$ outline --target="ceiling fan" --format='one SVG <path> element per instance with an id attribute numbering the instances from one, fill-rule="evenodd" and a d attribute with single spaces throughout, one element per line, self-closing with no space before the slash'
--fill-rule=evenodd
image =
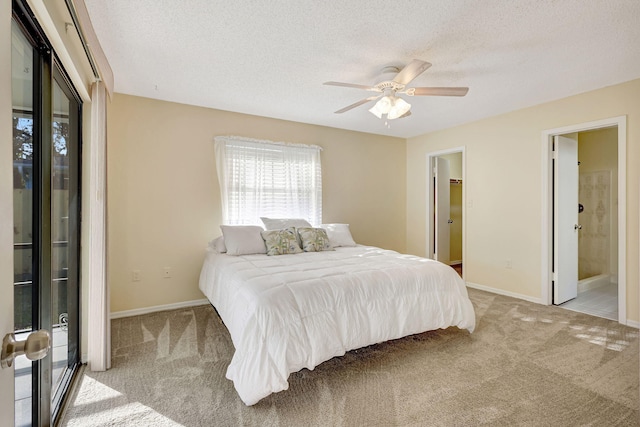
<path id="1" fill-rule="evenodd" d="M 383 73 L 396 72 L 395 77 L 391 80 L 383 81 L 373 86 L 328 81 L 322 84 L 329 85 L 355 88 L 379 93 L 381 94 L 368 97 L 334 112 L 340 114 L 371 101 L 378 100 L 369 111 L 380 119 L 384 116 L 390 120 L 409 116 L 411 105 L 397 95 L 402 94 L 409 96 L 465 96 L 470 88 L 466 87 L 414 87 L 408 88 L 407 85 L 419 75 L 428 69 L 433 64 L 415 59 L 401 70 L 396 67 L 385 67 L 382 71 Z"/>

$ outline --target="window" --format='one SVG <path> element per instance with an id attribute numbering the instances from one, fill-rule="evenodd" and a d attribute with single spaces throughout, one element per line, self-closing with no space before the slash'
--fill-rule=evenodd
<path id="1" fill-rule="evenodd" d="M 289 144 L 234 137 L 216 137 L 215 143 L 216 162 L 221 191 L 223 215 L 223 223 L 231 225 L 248 224 L 261 224 L 260 217 L 289 218 L 303 218 L 315 225 L 322 223 L 322 183 L 321 176 L 320 147 L 298 144 Z"/>

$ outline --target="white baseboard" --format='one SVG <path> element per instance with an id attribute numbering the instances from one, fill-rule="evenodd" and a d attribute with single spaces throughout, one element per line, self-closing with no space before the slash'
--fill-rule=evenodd
<path id="1" fill-rule="evenodd" d="M 151 313 L 156 312 L 183 308 L 209 304 L 208 299 L 200 299 L 176 303 L 147 307 L 136 309 L 113 312 L 109 315 L 111 319 L 115 319 Z M 468 287 L 485 291 L 492 293 L 511 297 L 528 301 L 533 303 L 542 304 L 542 300 L 539 298 L 532 297 L 517 293 L 507 291 L 478 284 L 471 282 L 465 282 Z M 626 325 L 640 330 L 640 322 L 627 319 Z M 86 354 L 82 355 L 81 360 L 86 361 Z"/>
<path id="2" fill-rule="evenodd" d="M 634 321 L 627 319 L 626 324 L 627 326 L 632 327 L 638 329 L 640 329 L 640 322 L 636 321 Z"/>
<path id="3" fill-rule="evenodd" d="M 468 287 L 477 289 L 497 294 L 511 297 L 528 301 L 533 303 L 542 304 L 542 299 L 521 294 L 507 291 L 491 287 L 470 282 L 465 282 Z"/>
<path id="4" fill-rule="evenodd" d="M 528 301 L 534 303 L 546 305 L 547 304 L 543 304 L 542 299 L 502 290 L 470 282 L 465 282 L 468 287 L 477 289 L 497 294 L 511 297 Z M 640 322 L 627 319 L 626 322 L 626 326 L 632 327 L 640 330 Z"/>
<path id="5" fill-rule="evenodd" d="M 463 263 L 463 261 L 461 260 L 452 260 L 448 262 L 450 266 L 459 265 Z"/>
<path id="6" fill-rule="evenodd" d="M 584 279 L 578 281 L 577 288 L 579 293 L 600 287 L 609 285 L 613 283 L 609 274 L 602 274 L 598 275 Z"/>
<path id="7" fill-rule="evenodd" d="M 189 307 L 209 304 L 209 301 L 206 299 L 201 299 L 197 300 L 194 300 L 162 305 L 141 308 L 114 312 L 111 312 L 110 317 L 111 319 L 115 319 L 140 315 L 156 312 L 176 309 Z"/>

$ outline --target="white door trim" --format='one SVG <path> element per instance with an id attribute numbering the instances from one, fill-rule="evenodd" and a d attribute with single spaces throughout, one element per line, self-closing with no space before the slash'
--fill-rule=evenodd
<path id="1" fill-rule="evenodd" d="M 13 148 L 10 142 L 13 138 L 12 129 L 12 97 L 3 95 L 0 99 L 0 136 L 1 140 L 0 149 L 0 202 L 0 292 L 4 295 L 0 299 L 0 340 L 7 334 L 14 331 L 14 310 L 13 295 L 14 271 L 13 196 Z M 0 369 L 0 412 L 3 418 L 13 425 L 15 404 L 14 373 L 14 367 L 4 369 Z M 0 57 L 11 62 L 12 42 L 11 38 L 12 4 L 8 2 L 0 2 L 0 32 L 5 35 L 0 42 Z M 0 88 L 3 94 L 11 94 L 11 67 L 3 65 L 0 69 Z"/>
<path id="2" fill-rule="evenodd" d="M 552 169 L 551 164 L 552 154 L 551 147 L 553 136 L 558 135 L 601 128 L 617 126 L 618 132 L 618 307 L 619 323 L 627 325 L 626 310 L 626 214 L 627 210 L 626 183 L 627 176 L 626 171 L 626 158 L 627 136 L 626 116 L 620 116 L 542 131 L 541 141 L 542 153 L 542 184 L 541 217 L 542 221 L 541 238 L 541 301 L 548 306 L 552 303 L 551 285 L 552 279 L 551 267 L 552 263 L 552 253 L 551 246 L 552 242 L 551 227 L 553 214 L 551 201 L 552 189 Z"/>
<path id="3" fill-rule="evenodd" d="M 434 217 L 434 194 L 431 182 L 433 163 L 433 158 L 444 155 L 462 152 L 462 180 L 463 184 L 462 191 L 462 253 L 463 264 L 467 260 L 466 247 L 466 220 L 467 216 L 466 207 L 466 194 L 467 190 L 466 179 L 466 155 L 465 146 L 460 146 L 426 153 L 426 188 L 426 210 L 427 214 L 425 219 L 426 223 L 425 233 L 426 237 L 426 249 L 425 253 L 427 258 L 434 259 L 433 237 L 435 234 L 432 218 Z M 466 273 L 467 269 L 463 267 L 463 280 L 466 280 Z"/>

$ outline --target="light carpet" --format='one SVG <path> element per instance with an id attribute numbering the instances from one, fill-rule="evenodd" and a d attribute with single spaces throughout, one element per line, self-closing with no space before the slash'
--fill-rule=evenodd
<path id="1" fill-rule="evenodd" d="M 252 407 L 244 406 L 224 372 L 234 352 L 228 332 L 211 305 L 112 320 L 112 369 L 106 372 L 85 372 L 62 421 L 67 426 L 395 426 L 465 426 L 486 425 L 509 426 L 639 426 L 640 420 L 638 330 L 604 319 L 476 290 L 468 289 L 476 311 L 477 327 L 473 334 L 454 328 L 432 331 L 356 350 L 322 364 L 311 371 L 305 369 L 289 376 L 289 390 L 271 395 Z"/>

